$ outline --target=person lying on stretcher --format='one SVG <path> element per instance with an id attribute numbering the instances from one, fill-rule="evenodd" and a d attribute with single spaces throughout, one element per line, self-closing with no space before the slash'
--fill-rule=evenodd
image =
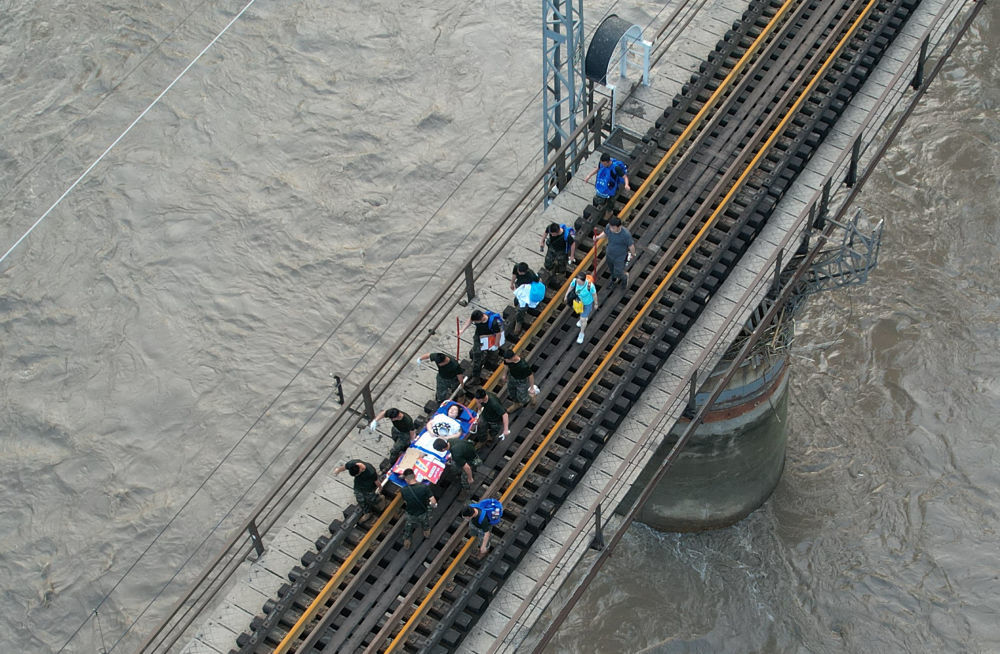
<path id="1" fill-rule="evenodd" d="M 406 482 L 402 478 L 402 471 L 412 468 L 418 481 L 425 483 L 437 483 L 450 456 L 447 452 L 440 452 L 434 449 L 433 444 L 439 438 L 467 438 L 470 432 L 475 430 L 479 414 L 457 402 L 446 400 L 435 412 L 419 435 L 391 466 L 386 479 L 403 488 Z"/>

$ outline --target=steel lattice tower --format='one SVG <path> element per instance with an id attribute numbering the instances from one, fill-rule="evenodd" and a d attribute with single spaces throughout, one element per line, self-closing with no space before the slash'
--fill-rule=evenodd
<path id="1" fill-rule="evenodd" d="M 584 33 L 582 0 L 543 0 L 543 144 L 544 162 L 548 168 L 549 156 L 568 141 L 584 112 L 584 70 L 583 55 Z M 566 179 L 565 161 L 565 157 L 556 162 L 555 170 L 548 170 L 546 189 L 553 186 L 547 183 L 553 176 L 557 177 L 555 186 L 561 189 Z M 566 154 L 574 161 L 576 153 L 576 144 L 572 142 Z"/>

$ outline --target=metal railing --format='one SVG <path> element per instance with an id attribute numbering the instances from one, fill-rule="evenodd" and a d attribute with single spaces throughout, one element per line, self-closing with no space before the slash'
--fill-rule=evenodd
<path id="1" fill-rule="evenodd" d="M 641 435 L 589 507 L 578 515 L 572 533 L 561 540 L 564 544 L 527 593 L 500 633 L 489 652 L 541 650 L 569 612 L 634 517 L 644 498 L 640 497 L 617 526 L 609 544 L 604 548 L 605 533 L 601 535 L 601 553 L 557 615 L 547 614 L 548 623 L 540 635 L 536 630 L 537 643 L 524 642 L 569 572 L 594 541 L 593 527 L 603 507 L 607 512 L 611 499 L 621 497 L 662 437 L 667 435 L 688 403 L 689 388 L 711 371 L 744 328 L 744 322 L 774 287 L 781 269 L 778 263 L 814 235 L 819 235 L 810 252 L 820 251 L 834 225 L 826 219 L 835 211 L 840 221 L 920 98 L 929 82 L 933 80 L 974 19 L 986 0 L 964 0 L 944 5 L 921 36 L 919 49 L 911 52 L 852 138 L 853 146 L 839 156 L 822 185 L 795 220 L 775 250 L 724 319 L 722 325 L 683 376 L 661 410 Z M 783 283 L 777 302 L 770 303 L 767 314 L 772 315 L 793 292 L 798 276 Z M 649 484 L 654 485 L 670 465 L 670 456 Z M 697 415 L 684 432 L 690 434 L 698 423 Z M 936 64 L 928 76 L 925 71 L 932 60 Z M 753 340 L 747 338 L 744 349 L 753 345 Z M 765 319 L 758 329 L 768 327 Z"/>
<path id="2" fill-rule="evenodd" d="M 139 612 L 122 609 L 126 603 L 117 587 L 127 579 L 143 574 L 140 562 L 146 558 L 155 558 L 153 551 L 161 532 L 72 633 L 59 651 L 115 651 L 150 622 L 154 625 L 153 633 L 141 646 L 141 651 L 161 651 L 177 641 L 190 624 L 188 616 L 211 603 L 250 552 L 262 553 L 271 528 L 289 514 L 289 505 L 294 503 L 322 466 L 308 464 L 314 461 L 327 462 L 343 438 L 335 441 L 335 435 L 351 429 L 350 416 L 370 415 L 385 388 L 395 379 L 407 357 L 399 351 L 404 341 L 415 349 L 426 343 L 431 332 L 463 291 L 467 301 L 474 297 L 478 274 L 494 260 L 516 231 L 513 227 L 483 239 L 471 255 L 457 269 L 464 285 L 453 278 L 441 290 L 411 327 L 427 336 L 422 339 L 399 339 L 391 350 L 400 356 L 388 355 L 374 366 L 373 371 L 349 399 L 344 397 L 343 379 L 335 378 L 335 393 L 342 407 L 337 415 L 325 425 L 291 466 L 286 474 L 250 512 L 239 528 L 227 530 L 235 535 L 225 544 L 222 552 L 197 578 L 185 596 L 174 605 L 165 619 L 157 625 L 159 605 L 170 587 L 185 582 L 185 576 L 202 548 L 210 547 L 235 519 L 240 507 L 254 502 L 249 494 L 273 463 L 269 463 L 224 517 L 209 530 L 209 534 L 156 592 L 152 600 Z M 545 198 L 553 198 L 570 180 L 566 167 L 576 168 L 578 161 L 600 146 L 611 130 L 609 97 L 595 103 L 593 97 L 588 104 L 591 110 L 563 147 L 552 155 L 562 170 L 555 176 L 550 169 L 541 170 L 523 193 L 497 223 L 501 227 L 516 223 L 520 227 Z M 708 0 L 680 0 L 653 40 L 657 43 L 656 60 L 676 41 Z M 565 151 L 572 143 L 576 144 L 577 158 L 565 158 Z M 203 493 L 199 488 L 190 499 Z M 434 306 L 445 311 L 431 311 Z"/>
<path id="3" fill-rule="evenodd" d="M 327 468 L 330 460 L 349 434 L 374 416 L 375 405 L 416 354 L 423 351 L 434 332 L 445 320 L 456 305 L 473 300 L 476 295 L 475 285 L 480 275 L 504 252 L 509 243 L 541 205 L 545 196 L 543 181 L 549 171 L 543 169 L 537 174 L 484 238 L 472 248 L 472 252 L 458 267 L 398 340 L 389 348 L 388 353 L 347 398 L 336 414 L 303 449 L 297 458 L 267 494 L 250 513 L 223 549 L 208 565 L 139 648 L 140 652 L 166 652 L 181 639 L 201 612 L 214 601 L 247 556 L 253 551 L 262 554 L 270 529 L 288 519 L 298 500 L 320 471 Z M 608 99 L 601 99 L 556 154 L 562 156 L 571 146 L 576 148 L 578 160 L 586 156 L 607 131 Z"/>

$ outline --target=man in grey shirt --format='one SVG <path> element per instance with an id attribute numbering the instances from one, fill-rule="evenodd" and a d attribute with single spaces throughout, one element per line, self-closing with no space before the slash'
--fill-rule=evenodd
<path id="1" fill-rule="evenodd" d="M 635 254 L 635 246 L 633 238 L 628 229 L 623 227 L 620 219 L 615 216 L 608 221 L 608 229 L 597 234 L 594 239 L 595 247 L 600 239 L 606 239 L 606 258 L 611 276 L 610 281 L 612 286 L 621 281 L 627 290 L 629 284 L 628 275 L 625 271 L 625 267 Z"/>

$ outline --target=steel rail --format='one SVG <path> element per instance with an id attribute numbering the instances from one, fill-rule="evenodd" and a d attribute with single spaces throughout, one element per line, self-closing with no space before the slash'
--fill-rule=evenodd
<path id="1" fill-rule="evenodd" d="M 610 542 L 601 553 L 577 588 L 573 595 L 544 633 L 542 639 L 533 650 L 534 654 L 540 654 L 563 621 L 617 545 L 643 505 L 648 500 L 656 486 L 668 472 L 677 455 L 689 439 L 711 405 L 734 376 L 741 360 L 745 358 L 780 310 L 787 304 L 812 261 L 826 243 L 835 226 L 831 220 L 792 276 L 785 284 L 756 329 L 751 334 L 711 395 L 694 417 L 666 457 L 639 497 L 630 508 Z M 840 221 L 869 178 L 876 164 L 880 161 L 925 92 L 929 83 L 935 79 L 946 61 L 951 55 L 981 9 L 985 4 L 985 0 L 973 0 L 973 7 L 957 34 L 928 76 L 927 83 L 919 86 L 911 101 L 855 184 L 851 188 L 846 199 L 839 208 L 835 221 Z"/>
<path id="2" fill-rule="evenodd" d="M 611 487 L 619 485 L 626 469 L 634 464 L 635 457 L 648 447 L 648 442 L 658 433 L 662 433 L 662 423 L 666 420 L 672 406 L 683 399 L 679 396 L 685 392 L 683 388 L 673 394 L 665 407 L 636 442 L 604 489 L 582 516 L 572 534 L 566 539 L 564 545 L 510 618 L 490 649 L 490 654 L 497 652 L 552 574 L 559 563 L 589 527 L 596 508 L 607 499 Z M 821 190 L 817 190 L 814 196 L 797 218 L 795 226 L 789 230 L 770 259 L 762 266 L 762 270 L 746 289 L 741 299 L 736 302 L 725 323 L 740 328 L 736 321 L 738 315 L 762 284 L 771 284 L 772 268 L 778 252 L 784 250 L 801 233 L 800 229 L 812 220 L 813 211 L 820 201 Z M 926 86 L 920 88 L 875 156 L 867 166 L 838 211 L 838 218 L 842 217 L 909 115 L 911 114 Z M 968 29 L 985 0 L 973 0 L 974 7 L 956 36 L 928 77 L 928 82 L 934 79 L 962 36 Z M 709 352 L 725 338 L 721 329 L 698 359 L 692 364 L 689 376 L 702 367 Z M 837 163 L 838 168 L 826 176 L 827 183 L 844 172 L 849 151 L 844 151 Z M 879 100 L 881 106 L 904 74 L 901 68 Z M 859 138 L 872 125 L 874 113 L 858 128 L 854 138 Z M 606 558 L 602 557 L 594 566 L 595 571 Z M 906 65 L 913 63 L 914 51 L 907 60 Z M 931 25 L 924 37 L 928 37 L 935 26 Z M 616 539 L 605 551 L 612 552 Z M 626 525 L 618 528 L 622 533 Z M 591 579 L 588 574 L 585 584 Z M 579 598 L 574 594 L 573 602 Z M 937 17 L 942 18 L 944 10 Z"/>
<path id="3" fill-rule="evenodd" d="M 547 446 L 557 435 L 567 420 L 573 416 L 595 382 L 599 380 L 626 343 L 630 340 L 634 331 L 646 318 L 651 308 L 657 304 L 661 295 L 673 282 L 679 272 L 724 212 L 763 158 L 814 89 L 834 58 L 840 55 L 839 48 L 834 54 L 829 56 L 769 135 L 723 198 L 639 311 L 613 345 L 550 429 L 541 443 L 523 465 L 502 496 L 500 501 L 505 501 L 518 490 L 525 476 L 533 470 L 538 458 L 547 451 Z M 390 644 L 386 652 L 393 652 L 402 642 L 436 597 L 436 592 L 467 552 L 472 541 L 468 540 L 460 554 L 416 609 Z M 871 0 L 868 8 L 855 21 L 855 27 L 841 42 L 846 42 L 861 23 L 876 0 Z M 585 371 L 596 354 L 596 349 L 579 369 Z M 674 241 L 674 245 L 684 241 L 683 234 Z M 743 161 L 736 161 L 731 168 L 743 165 Z M 632 310 L 630 305 L 621 315 L 626 315 Z M 376 647 L 380 639 L 376 638 L 371 647 Z M 567 384 L 566 388 L 574 388 L 575 384 Z M 670 259 L 669 253 L 662 261 Z M 786 96 L 794 92 L 793 87 Z M 755 146 L 748 145 L 748 151 Z"/>
<path id="4" fill-rule="evenodd" d="M 273 486 L 269 494 L 258 503 L 216 558 L 211 561 L 188 590 L 175 603 L 167 615 L 142 643 L 137 651 L 146 652 L 155 647 L 171 648 L 196 619 L 197 615 L 228 581 L 253 548 L 244 534 L 260 518 L 259 531 L 264 537 L 323 466 L 315 465 L 318 458 L 324 465 L 350 432 L 365 386 L 370 388 L 374 399 L 380 398 L 386 387 L 398 376 L 402 368 L 390 376 L 385 370 L 401 357 L 407 343 L 413 343 L 411 333 L 420 333 L 423 324 L 445 305 L 450 306 L 461 294 L 465 269 L 479 262 L 481 272 L 499 256 L 503 248 L 523 226 L 544 199 L 540 191 L 547 171 L 542 169 L 532 179 L 528 186 L 510 206 L 498 223 L 509 228 L 506 238 L 501 241 L 495 229 L 482 239 L 458 268 L 450 281 L 433 297 L 368 376 L 351 395 L 339 412 L 326 424 Z M 593 141 L 593 134 L 608 104 L 608 99 L 604 98 L 594 108 L 554 154 L 553 161 L 558 160 L 588 129 L 592 132 L 585 140 L 585 146 Z M 307 464 L 314 464 L 315 469 L 303 478 L 295 475 Z M 388 376 L 381 389 L 372 385 L 379 375 Z M 299 487 L 289 498 L 288 483 L 294 478 Z M 329 441 L 329 434 L 337 428 L 343 431 L 340 436 Z M 221 570 L 215 570 L 228 559 L 229 564 Z M 421 347 L 429 338 L 428 334 L 420 343 Z M 203 583 L 211 577 L 211 581 L 202 589 Z M 522 216 L 510 221 L 519 211 Z M 442 302 L 450 294 L 452 301 Z M 534 193 L 538 198 L 527 202 Z M 486 256 L 481 253 L 488 250 L 493 252 Z M 586 148 L 580 148 L 581 157 Z M 322 456 L 316 458 L 317 449 Z M 284 506 L 274 511 L 284 501 Z"/>

